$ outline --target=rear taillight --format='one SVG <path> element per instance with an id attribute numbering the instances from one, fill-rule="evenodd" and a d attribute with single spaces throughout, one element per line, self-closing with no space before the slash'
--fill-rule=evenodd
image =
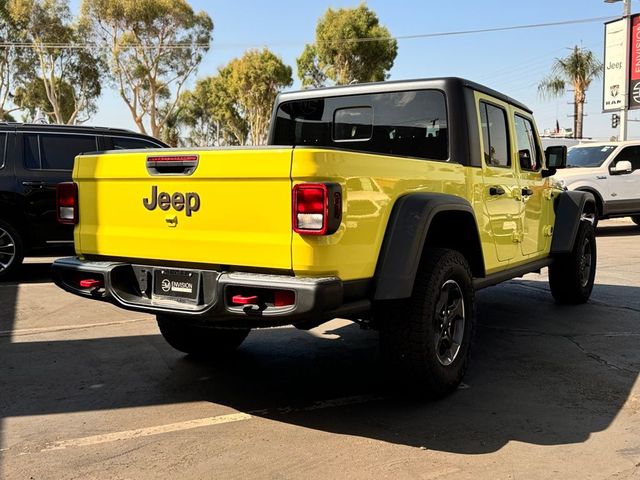
<path id="1" fill-rule="evenodd" d="M 305 183 L 295 185 L 293 189 L 293 230 L 297 233 L 307 235 L 328 235 L 334 233 L 340 225 L 342 216 L 342 197 L 340 185 L 335 183 Z"/>
<path id="2" fill-rule="evenodd" d="M 78 195 L 77 184 L 73 182 L 66 182 L 57 184 L 57 219 L 60 224 L 78 224 Z"/>

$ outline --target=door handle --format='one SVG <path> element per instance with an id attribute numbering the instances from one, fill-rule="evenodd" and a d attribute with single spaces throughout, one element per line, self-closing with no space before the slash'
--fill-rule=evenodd
<path id="1" fill-rule="evenodd" d="M 503 195 L 505 194 L 505 190 L 500 186 L 493 186 L 489 188 L 489 194 L 492 196 L 496 196 Z"/>
<path id="2" fill-rule="evenodd" d="M 525 196 L 530 196 L 534 194 L 534 192 L 532 189 L 528 188 L 522 188 L 522 195 Z"/>

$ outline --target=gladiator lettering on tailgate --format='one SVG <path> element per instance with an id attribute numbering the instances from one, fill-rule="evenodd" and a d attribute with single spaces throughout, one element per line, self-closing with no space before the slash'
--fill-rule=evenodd
<path id="1" fill-rule="evenodd" d="M 190 217 L 193 213 L 198 211 L 200 207 L 200 198 L 198 194 L 194 192 L 188 192 L 184 194 L 179 192 L 171 194 L 164 192 L 158 193 L 158 187 L 153 185 L 149 198 L 143 198 L 143 204 L 146 209 L 152 211 L 157 208 L 166 211 L 172 208 L 179 212 L 184 210 L 187 217 Z"/>

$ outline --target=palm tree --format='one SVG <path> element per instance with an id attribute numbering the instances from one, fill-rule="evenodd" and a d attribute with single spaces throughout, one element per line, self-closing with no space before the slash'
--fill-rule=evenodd
<path id="1" fill-rule="evenodd" d="M 570 54 L 564 58 L 556 58 L 552 66 L 551 74 L 540 82 L 537 92 L 544 98 L 556 98 L 564 95 L 567 84 L 572 87 L 574 94 L 574 138 L 582 138 L 583 127 L 584 105 L 586 98 L 586 92 L 594 79 L 599 77 L 602 70 L 602 64 L 591 51 L 575 46 Z"/>

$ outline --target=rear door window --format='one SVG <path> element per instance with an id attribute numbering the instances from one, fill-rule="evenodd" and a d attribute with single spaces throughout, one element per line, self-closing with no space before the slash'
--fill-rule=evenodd
<path id="1" fill-rule="evenodd" d="M 97 150 L 97 140 L 95 135 L 56 134 L 44 133 L 40 134 L 32 133 L 26 133 L 24 136 L 24 161 L 26 169 L 37 170 L 72 170 L 75 157 L 80 154 L 85 153 L 92 152 Z"/>
<path id="2" fill-rule="evenodd" d="M 75 157 L 80 154 L 96 151 L 97 149 L 96 137 L 92 135 L 43 134 L 40 135 L 41 168 L 45 170 L 72 170 Z"/>

